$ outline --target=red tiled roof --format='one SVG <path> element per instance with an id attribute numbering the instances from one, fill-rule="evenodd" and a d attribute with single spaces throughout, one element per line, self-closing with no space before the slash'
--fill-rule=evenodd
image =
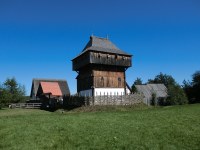
<path id="1" fill-rule="evenodd" d="M 62 96 L 62 93 L 60 88 L 58 82 L 40 82 L 43 92 L 44 93 L 51 93 L 53 97 L 54 96 Z"/>

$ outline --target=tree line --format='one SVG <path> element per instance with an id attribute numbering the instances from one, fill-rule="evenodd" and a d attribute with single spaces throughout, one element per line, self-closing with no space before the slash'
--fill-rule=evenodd
<path id="1" fill-rule="evenodd" d="M 1 84 L 0 85 L 0 108 L 6 106 L 8 106 L 9 103 L 13 103 L 24 102 L 26 99 L 26 95 L 25 97 L 26 92 L 25 90 L 25 86 L 18 83 L 16 79 L 14 77 L 12 78 L 8 78 Z"/>
<path id="2" fill-rule="evenodd" d="M 165 85 L 168 91 L 168 95 L 167 99 L 162 100 L 159 104 L 162 105 L 179 105 L 188 103 L 192 104 L 193 103 L 199 103 L 200 101 L 200 71 L 196 71 L 192 76 L 192 81 L 188 81 L 184 80 L 183 83 L 183 85 L 179 85 L 171 75 L 169 75 L 161 73 L 155 76 L 154 79 L 149 79 L 146 84 L 154 83 L 156 84 L 161 83 Z M 137 92 L 135 85 L 143 85 L 142 80 L 141 78 L 137 78 L 134 82 L 132 86 L 132 90 L 133 92 Z M 153 94 L 152 97 L 154 96 Z"/>
<path id="3" fill-rule="evenodd" d="M 196 71 L 192 76 L 192 80 L 190 81 L 183 80 L 183 85 L 179 85 L 171 75 L 169 75 L 161 73 L 155 76 L 154 79 L 149 79 L 145 84 L 155 83 L 155 84 L 159 83 L 163 83 L 166 87 L 168 90 L 168 98 L 164 100 L 159 104 L 162 105 L 179 105 L 188 103 L 192 104 L 193 103 L 200 103 L 200 71 Z M 25 86 L 18 83 L 16 79 L 14 77 L 12 78 L 8 78 L 1 84 L 0 82 L 0 108 L 4 106 L 8 106 L 9 103 L 13 103 L 24 102 L 27 100 L 25 88 Z M 142 85 L 143 83 L 141 78 L 137 78 L 134 82 L 132 86 L 132 90 L 133 92 L 137 92 L 135 85 Z M 156 95 L 152 95 L 153 98 Z"/>

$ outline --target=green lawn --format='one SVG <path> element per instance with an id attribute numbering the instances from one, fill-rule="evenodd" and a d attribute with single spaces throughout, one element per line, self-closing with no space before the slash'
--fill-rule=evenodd
<path id="1" fill-rule="evenodd" d="M 17 149 L 21 150 L 23 149 L 27 150 L 46 149 L 46 150 L 53 149 L 164 149 L 168 150 L 179 149 L 200 149 L 200 104 L 193 105 L 177 106 L 157 108 L 142 108 L 138 109 L 134 108 L 125 108 L 92 112 L 69 112 L 61 113 L 61 111 L 54 112 L 50 112 L 39 110 L 15 109 L 6 109 L 0 110 L 0 149 Z"/>

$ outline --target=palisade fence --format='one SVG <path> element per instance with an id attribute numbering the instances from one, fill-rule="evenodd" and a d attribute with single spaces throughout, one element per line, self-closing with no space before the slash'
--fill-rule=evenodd
<path id="1" fill-rule="evenodd" d="M 70 96 L 65 96 L 63 100 L 64 107 L 65 106 L 78 106 L 76 107 L 85 106 L 103 105 L 132 105 L 136 104 L 143 103 L 144 95 L 140 93 L 133 93 L 135 94 L 125 95 L 117 95 L 113 96 L 107 95 L 98 96 L 90 97 Z"/>

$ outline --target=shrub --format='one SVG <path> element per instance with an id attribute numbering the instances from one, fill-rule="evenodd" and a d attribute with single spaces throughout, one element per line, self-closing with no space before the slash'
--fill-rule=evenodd
<path id="1" fill-rule="evenodd" d="M 183 83 L 183 85 L 184 83 L 183 88 L 189 100 L 189 103 L 199 103 L 200 101 L 200 91 L 199 93 L 200 89 L 200 71 L 196 71 L 192 76 L 192 82 L 188 81 L 187 83 L 184 79 Z"/>
<path id="2" fill-rule="evenodd" d="M 21 101 L 25 101 L 25 87 L 20 85 L 19 82 L 18 84 L 15 78 L 8 78 L 4 83 L 0 85 L 0 103 L 1 107 L 8 105 L 10 103 L 16 103 Z"/>
<path id="3" fill-rule="evenodd" d="M 152 93 L 151 105 L 155 106 L 156 104 L 156 93 Z"/>
<path id="4" fill-rule="evenodd" d="M 168 86 L 168 93 L 169 97 L 167 98 L 166 103 L 168 105 L 180 105 L 188 103 L 188 101 L 186 95 L 180 85 L 172 85 Z"/>

